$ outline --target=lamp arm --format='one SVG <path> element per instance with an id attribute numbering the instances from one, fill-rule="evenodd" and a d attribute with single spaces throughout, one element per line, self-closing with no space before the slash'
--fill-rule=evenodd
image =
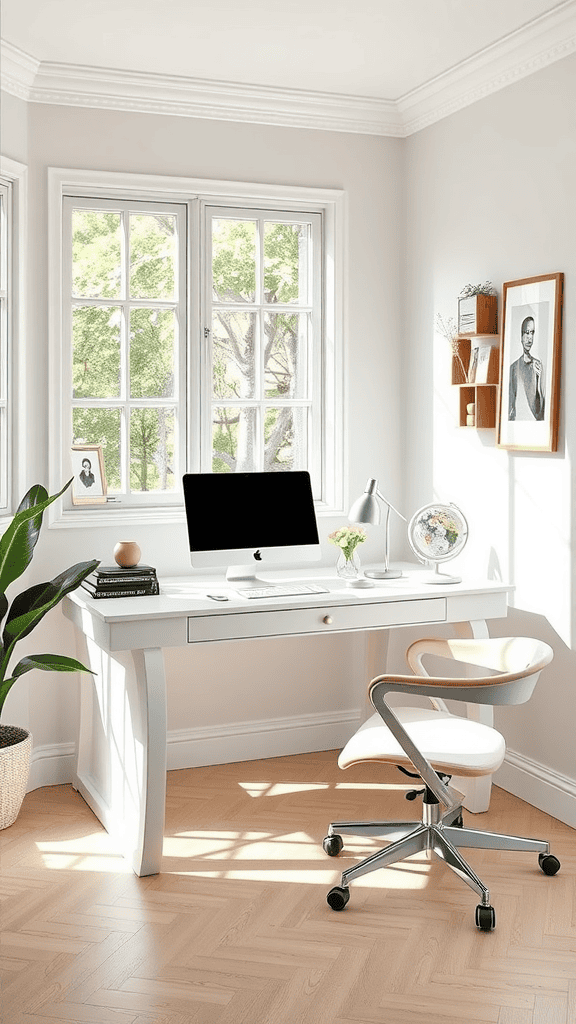
<path id="1" fill-rule="evenodd" d="M 407 522 L 406 518 L 385 498 L 381 492 L 377 488 L 376 494 L 384 503 L 402 519 Z"/>

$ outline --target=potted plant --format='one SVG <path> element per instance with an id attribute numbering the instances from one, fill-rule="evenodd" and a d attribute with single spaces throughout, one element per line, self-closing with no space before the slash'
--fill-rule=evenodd
<path id="1" fill-rule="evenodd" d="M 13 668 L 9 667 L 17 643 L 29 635 L 46 614 L 60 602 L 64 596 L 77 588 L 85 577 L 97 567 L 99 560 L 77 563 L 48 582 L 37 584 L 23 591 L 10 602 L 6 594 L 8 587 L 21 576 L 30 564 L 39 535 L 44 510 L 70 486 L 72 479 L 58 493 L 49 497 L 45 488 L 38 484 L 32 486 L 22 500 L 8 528 L 0 539 L 0 627 L 2 631 L 0 639 L 0 718 L 9 690 L 21 676 L 34 669 L 65 672 L 91 671 L 75 659 L 60 655 L 36 654 L 21 658 Z M 29 773 L 32 738 L 27 731 L 18 727 L 0 724 L 0 829 L 8 827 L 15 821 L 25 794 Z"/>

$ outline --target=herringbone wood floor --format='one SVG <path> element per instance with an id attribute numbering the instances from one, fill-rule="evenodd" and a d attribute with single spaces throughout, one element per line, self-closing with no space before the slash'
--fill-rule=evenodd
<path id="1" fill-rule="evenodd" d="M 324 897 L 345 866 L 374 847 L 371 842 L 350 841 L 338 860 L 327 858 L 320 844 L 330 819 L 413 816 L 403 798 L 407 781 L 394 770 L 375 766 L 338 771 L 335 753 L 328 752 L 169 773 L 163 873 L 138 880 L 118 856 L 110 839 L 71 786 L 44 788 L 28 795 L 17 823 L 0 834 L 3 948 L 1 962 L 4 1024 L 400 1024 L 458 1024 L 469 1021 L 502 1024 L 576 1024 L 576 855 L 574 830 L 495 788 L 489 813 L 466 818 L 472 826 L 548 838 L 563 866 L 551 879 L 540 872 L 535 855 L 470 851 L 467 855 L 489 888 L 497 914 L 497 930 L 483 934 L 474 927 L 475 894 L 443 864 L 420 857 L 360 879 L 351 888 L 351 899 L 344 913 L 330 911 Z"/>

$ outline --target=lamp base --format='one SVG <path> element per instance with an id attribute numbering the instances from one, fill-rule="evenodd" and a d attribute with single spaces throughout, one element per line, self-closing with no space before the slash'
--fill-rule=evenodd
<path id="1" fill-rule="evenodd" d="M 388 569 L 386 570 L 365 570 L 364 575 L 369 578 L 376 579 L 396 579 L 402 577 L 402 571 L 395 569 Z"/>

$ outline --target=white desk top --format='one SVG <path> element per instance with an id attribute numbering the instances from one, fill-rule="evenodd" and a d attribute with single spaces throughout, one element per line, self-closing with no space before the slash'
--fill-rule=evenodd
<path id="1" fill-rule="evenodd" d="M 323 567 L 292 571 L 259 572 L 258 577 L 268 583 L 319 583 L 328 589 L 328 593 L 249 599 L 240 596 L 237 592 L 243 585 L 228 583 L 222 575 L 196 575 L 159 578 L 161 592 L 158 596 L 115 599 L 93 599 L 81 588 L 69 595 L 68 600 L 89 611 L 92 617 L 108 623 L 120 623 L 136 619 L 140 620 L 213 615 L 221 615 L 288 609 L 377 604 L 400 601 L 472 595 L 509 593 L 513 587 L 497 581 L 464 579 L 460 584 L 430 584 L 422 581 L 431 572 L 423 567 L 411 565 L 403 568 L 404 576 L 386 581 L 375 581 L 375 586 L 363 589 L 350 587 L 337 576 L 334 569 Z M 229 598 L 225 603 L 208 598 L 208 593 L 226 594 Z"/>

